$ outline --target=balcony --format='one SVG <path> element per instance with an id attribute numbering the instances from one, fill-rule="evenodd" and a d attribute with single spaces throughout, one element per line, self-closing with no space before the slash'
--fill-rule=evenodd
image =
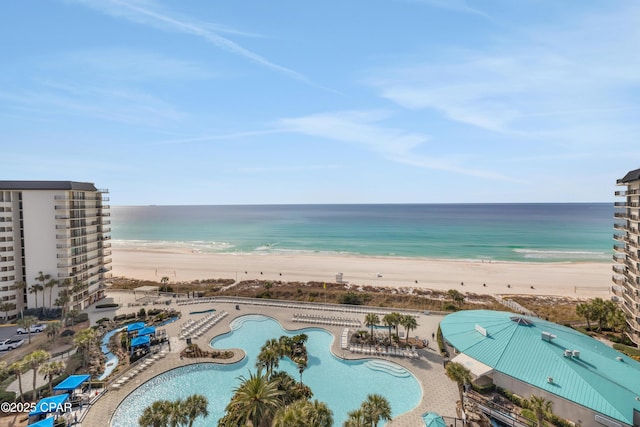
<path id="1" fill-rule="evenodd" d="M 627 202 L 615 202 L 614 205 L 614 207 L 619 208 L 627 208 L 628 206 Z"/>
<path id="2" fill-rule="evenodd" d="M 627 223 L 614 223 L 613 227 L 614 229 L 626 231 L 628 228 L 626 224 Z"/>
<path id="3" fill-rule="evenodd" d="M 625 285 L 626 281 L 624 277 L 625 276 L 614 275 L 612 278 L 612 280 L 616 285 L 623 286 Z"/>
<path id="4" fill-rule="evenodd" d="M 626 255 L 624 254 L 614 254 L 612 258 L 614 262 L 620 263 L 624 263 L 626 259 Z"/>
<path id="5" fill-rule="evenodd" d="M 613 247 L 614 251 L 621 252 L 625 253 L 625 245 L 614 244 Z"/>
<path id="6" fill-rule="evenodd" d="M 614 218 L 626 219 L 630 216 L 625 212 L 618 212 L 614 213 Z"/>
<path id="7" fill-rule="evenodd" d="M 617 196 L 625 196 L 627 195 L 627 191 L 623 190 L 619 191 L 615 191 L 614 195 Z"/>
<path id="8" fill-rule="evenodd" d="M 626 236 L 623 234 L 613 234 L 613 239 L 617 241 L 625 241 Z"/>
<path id="9" fill-rule="evenodd" d="M 624 266 L 620 265 L 613 265 L 612 268 L 615 273 L 621 274 L 625 274 L 626 270 L 626 269 Z"/>

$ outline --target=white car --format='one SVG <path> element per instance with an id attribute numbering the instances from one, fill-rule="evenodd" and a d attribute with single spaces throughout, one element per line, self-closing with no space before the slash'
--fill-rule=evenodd
<path id="1" fill-rule="evenodd" d="M 29 329 L 31 333 L 38 333 L 42 332 L 45 328 L 45 326 L 41 324 L 35 324 L 37 325 L 32 325 Z M 26 329 L 19 327 L 16 331 L 17 334 L 26 334 L 28 333 Z"/>
<path id="2" fill-rule="evenodd" d="M 11 339 L 8 339 L 0 341 L 0 351 L 12 350 L 16 348 L 21 346 L 24 342 L 24 339 L 18 340 Z"/>

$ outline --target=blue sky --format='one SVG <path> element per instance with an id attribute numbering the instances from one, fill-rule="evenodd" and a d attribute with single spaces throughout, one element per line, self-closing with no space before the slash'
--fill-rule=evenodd
<path id="1" fill-rule="evenodd" d="M 0 179 L 41 179 L 90 181 L 110 190 L 112 205 L 177 204 L 349 203 L 538 202 L 611 201 L 616 179 L 640 165 L 640 25 L 640 3 L 634 1 L 504 0 L 221 1 L 115 0 L 23 0 L 4 3 L 0 21 L 2 64 L 0 68 L 0 122 L 3 162 Z"/>

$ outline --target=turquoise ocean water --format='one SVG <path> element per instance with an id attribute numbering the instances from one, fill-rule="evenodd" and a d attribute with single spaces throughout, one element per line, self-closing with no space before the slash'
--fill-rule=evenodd
<path id="1" fill-rule="evenodd" d="M 111 207 L 113 248 L 130 246 L 162 248 L 179 246 L 202 252 L 252 253 L 324 253 L 436 258 L 443 259 L 491 260 L 533 262 L 584 261 L 609 262 L 612 251 L 613 207 L 611 203 L 573 203 L 569 204 L 437 204 L 341 205 L 171 206 Z"/>

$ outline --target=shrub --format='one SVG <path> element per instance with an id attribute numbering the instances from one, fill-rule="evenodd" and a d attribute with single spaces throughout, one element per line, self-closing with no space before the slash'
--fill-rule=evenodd
<path id="1" fill-rule="evenodd" d="M 146 318 L 146 312 L 145 308 L 140 308 L 140 309 L 137 314 L 138 317 L 142 318 Z"/>
<path id="2" fill-rule="evenodd" d="M 361 305 L 365 302 L 363 296 L 356 293 L 352 291 L 348 291 L 348 292 L 342 294 L 339 298 L 339 302 L 340 304 L 351 305 Z"/>
<path id="3" fill-rule="evenodd" d="M 119 304 L 113 303 L 106 303 L 104 304 L 99 304 L 95 306 L 96 309 L 107 308 L 115 308 L 119 307 Z"/>
<path id="4" fill-rule="evenodd" d="M 521 412 L 521 416 L 526 419 L 530 421 L 529 425 L 533 427 L 536 423 L 536 418 L 533 412 L 529 409 L 522 409 Z"/>
<path id="5" fill-rule="evenodd" d="M 471 385 L 472 389 L 477 392 L 481 394 L 486 394 L 494 392 L 496 387 L 494 384 L 486 384 L 481 386 L 476 384 L 472 382 Z"/>
<path id="6" fill-rule="evenodd" d="M 17 393 L 4 390 L 0 391 L 0 403 L 9 402 L 14 402 L 16 398 L 16 394 Z"/>

